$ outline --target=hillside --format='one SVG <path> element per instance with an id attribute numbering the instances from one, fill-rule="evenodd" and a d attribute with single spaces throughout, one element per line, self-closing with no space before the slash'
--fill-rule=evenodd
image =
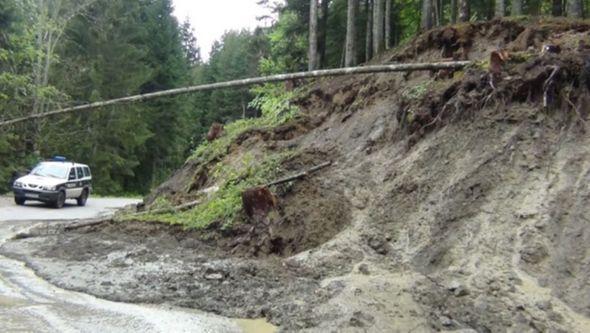
<path id="1" fill-rule="evenodd" d="M 469 329 L 481 332 L 514 331 L 583 332 L 590 324 L 590 259 L 587 245 L 590 240 L 590 186 L 590 136 L 585 128 L 590 108 L 590 23 L 553 20 L 535 21 L 499 20 L 431 30 L 380 58 L 378 62 L 431 62 L 451 58 L 475 60 L 466 70 L 452 72 L 369 75 L 323 80 L 305 85 L 289 95 L 290 102 L 278 119 L 246 122 L 228 126 L 224 136 L 199 148 L 175 175 L 146 198 L 146 209 L 161 209 L 199 200 L 202 204 L 181 213 L 128 215 L 124 220 L 78 230 L 9 242 L 1 251 L 24 259 L 42 276 L 62 287 L 88 292 L 109 299 L 138 302 L 166 302 L 235 317 L 264 317 L 285 331 L 434 331 Z M 303 179 L 270 188 L 277 197 L 278 205 L 264 220 L 249 219 L 241 208 L 240 194 L 244 190 L 328 161 L 333 163 Z M 490 65 L 490 54 L 497 50 L 497 57 Z"/>

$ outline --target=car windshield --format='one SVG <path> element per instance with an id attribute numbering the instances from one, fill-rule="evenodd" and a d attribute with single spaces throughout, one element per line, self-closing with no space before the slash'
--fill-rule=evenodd
<path id="1" fill-rule="evenodd" d="M 55 164 L 41 163 L 32 170 L 31 174 L 38 176 L 50 177 L 63 179 L 67 178 L 68 173 L 70 168 L 65 165 Z"/>

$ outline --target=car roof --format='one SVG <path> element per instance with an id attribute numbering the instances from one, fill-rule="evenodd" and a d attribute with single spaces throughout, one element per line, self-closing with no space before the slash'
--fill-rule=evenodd
<path id="1" fill-rule="evenodd" d="M 69 165 L 73 167 L 88 167 L 88 165 L 77 163 L 69 161 L 44 161 L 40 163 L 46 164 L 63 165 Z"/>

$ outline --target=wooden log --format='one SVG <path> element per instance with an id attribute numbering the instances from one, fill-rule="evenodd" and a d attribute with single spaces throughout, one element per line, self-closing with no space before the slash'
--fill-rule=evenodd
<path id="1" fill-rule="evenodd" d="M 92 220 L 64 225 L 63 228 L 66 231 L 68 231 L 91 226 L 99 225 L 105 223 L 114 221 L 111 219 L 99 219 L 97 220 Z"/>
<path id="2" fill-rule="evenodd" d="M 291 176 L 274 181 L 267 184 L 264 186 L 268 187 L 281 184 L 305 177 L 310 174 L 315 172 L 321 169 L 331 165 L 333 163 L 330 161 L 328 161 L 313 167 L 304 171 Z"/>
<path id="3" fill-rule="evenodd" d="M 171 213 L 188 210 L 200 204 L 202 202 L 199 200 L 195 200 L 197 201 L 193 201 L 173 207 L 160 209 L 148 210 L 131 214 L 133 215 L 156 214 Z"/>
<path id="4" fill-rule="evenodd" d="M 70 107 L 8 120 L 0 121 L 0 127 L 23 122 L 30 120 L 80 111 L 93 110 L 107 106 L 148 100 L 166 96 L 172 96 L 186 94 L 201 91 L 206 91 L 220 89 L 241 87 L 260 84 L 310 78 L 378 73 L 422 71 L 427 70 L 457 69 L 462 68 L 470 64 L 470 61 L 455 61 L 451 62 L 419 63 L 392 64 L 376 65 L 360 67 L 353 67 L 302 72 L 244 79 L 216 83 L 185 87 L 119 98 L 115 99 Z"/>

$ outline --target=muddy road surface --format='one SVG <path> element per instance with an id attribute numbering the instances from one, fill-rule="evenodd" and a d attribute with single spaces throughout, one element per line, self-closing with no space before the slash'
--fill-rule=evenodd
<path id="1" fill-rule="evenodd" d="M 254 327 L 260 328 L 264 323 L 236 320 L 192 310 L 164 305 L 145 305 L 106 301 L 87 294 L 60 289 L 40 278 L 20 261 L 0 256 L 0 324 L 2 332 L 131 332 L 242 332 Z M 58 210 L 34 203 L 21 207 L 15 205 L 11 197 L 0 197 L 0 244 L 31 228 L 63 222 L 91 218 L 106 217 L 116 209 L 138 201 L 133 199 L 94 198 L 88 201 L 88 207 L 67 206 L 63 209 Z"/>
<path id="2" fill-rule="evenodd" d="M 40 221 L 57 220 L 62 221 L 80 219 L 98 218 L 103 216 L 107 216 L 116 209 L 132 204 L 137 203 L 139 199 L 119 198 L 98 198 L 90 197 L 85 207 L 78 207 L 75 200 L 67 200 L 65 206 L 61 209 L 55 209 L 43 203 L 37 202 L 27 201 L 24 207 L 15 205 L 12 196 L 0 196 L 0 221 Z"/>

